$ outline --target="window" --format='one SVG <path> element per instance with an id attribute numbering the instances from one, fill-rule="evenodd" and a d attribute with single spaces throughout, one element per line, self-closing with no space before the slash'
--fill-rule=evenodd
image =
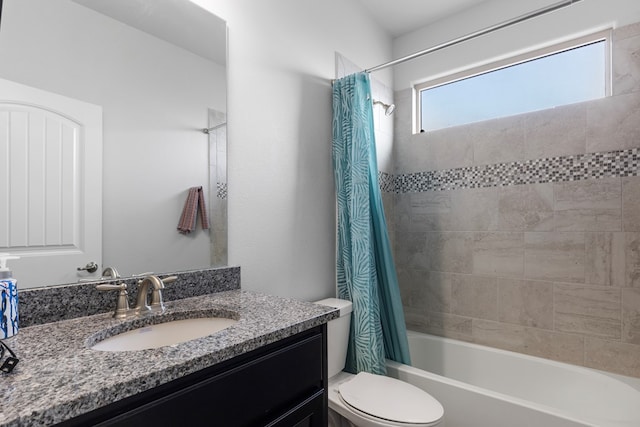
<path id="1" fill-rule="evenodd" d="M 471 70 L 441 79 L 417 85 L 417 129 L 427 131 L 529 112 L 548 108 L 605 97 L 610 93 L 609 30 L 549 48 Z"/>

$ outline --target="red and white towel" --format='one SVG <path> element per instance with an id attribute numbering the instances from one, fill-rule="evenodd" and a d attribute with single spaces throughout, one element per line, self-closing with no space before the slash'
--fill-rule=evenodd
<path id="1" fill-rule="evenodd" d="M 184 234 L 188 234 L 194 230 L 195 230 L 198 212 L 200 213 L 201 219 L 202 229 L 205 230 L 209 228 L 209 225 L 202 187 L 194 187 L 190 188 L 188 194 L 182 214 L 177 228 L 180 233 Z"/>

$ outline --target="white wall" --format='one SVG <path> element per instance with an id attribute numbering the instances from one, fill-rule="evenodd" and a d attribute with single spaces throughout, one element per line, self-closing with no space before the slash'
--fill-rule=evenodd
<path id="1" fill-rule="evenodd" d="M 204 267 L 210 264 L 208 232 L 199 232 L 187 237 L 180 235 L 176 229 L 188 188 L 197 185 L 208 186 L 208 143 L 206 135 L 197 130 L 207 126 L 208 108 L 226 111 L 225 68 L 140 32 L 67 0 L 5 0 L 0 35 L 0 77 L 103 106 L 104 116 L 104 191 L 103 264 L 115 266 L 123 275 L 151 271 L 159 272 Z"/>
<path id="2" fill-rule="evenodd" d="M 242 266 L 242 288 L 310 300 L 335 294 L 335 197 L 331 157 L 331 80 L 335 71 L 334 55 L 336 50 L 360 65 L 369 67 L 391 59 L 391 41 L 361 10 L 356 0 L 197 0 L 196 2 L 227 20 L 229 28 L 229 122 L 229 262 Z"/>
<path id="3" fill-rule="evenodd" d="M 623 26 L 640 20 L 640 2 L 636 0 L 584 0 L 571 6 L 531 20 L 431 54 L 395 67 L 394 72 L 394 89 L 398 91 L 411 87 L 412 83 L 431 79 L 536 48 L 606 28 Z M 524 1 L 502 0 L 491 0 L 473 8 L 396 39 L 393 43 L 393 52 L 395 59 L 474 32 L 555 3 L 557 0 L 530 0 Z"/>

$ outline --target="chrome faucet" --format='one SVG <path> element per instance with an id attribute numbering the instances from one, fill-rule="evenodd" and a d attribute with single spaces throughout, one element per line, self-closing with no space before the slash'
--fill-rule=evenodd
<path id="1" fill-rule="evenodd" d="M 164 289 L 164 283 L 170 283 L 176 280 L 178 276 L 171 276 L 161 279 L 155 275 L 149 275 L 138 282 L 138 292 L 135 307 L 132 309 L 138 314 L 143 314 L 149 312 L 164 312 L 165 308 L 163 303 L 162 294 L 162 289 Z M 152 288 L 152 292 L 150 304 L 148 302 L 148 294 L 150 285 Z"/>
<path id="2" fill-rule="evenodd" d="M 115 267 L 108 267 L 103 270 L 102 275 L 102 279 L 109 278 L 116 279 L 121 277 Z"/>
<path id="3" fill-rule="evenodd" d="M 123 319 L 128 317 L 144 315 L 148 313 L 163 313 L 165 309 L 162 296 L 162 289 L 164 289 L 164 283 L 170 283 L 176 281 L 178 276 L 169 276 L 162 279 L 155 275 L 149 275 L 138 282 L 138 291 L 135 308 L 129 309 L 127 286 L 125 282 L 118 285 L 108 284 L 98 284 L 95 289 L 102 291 L 111 290 L 119 290 L 116 309 L 114 313 L 115 318 Z M 150 286 L 152 288 L 152 292 L 150 304 L 148 302 L 148 295 Z"/>

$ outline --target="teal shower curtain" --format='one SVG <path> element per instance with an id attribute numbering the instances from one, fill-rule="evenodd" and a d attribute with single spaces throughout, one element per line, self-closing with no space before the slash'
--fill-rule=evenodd
<path id="1" fill-rule="evenodd" d="M 405 325 L 396 272 L 393 260 L 378 181 L 378 175 L 374 133 L 373 110 L 369 77 L 368 73 L 357 73 L 335 81 L 333 87 L 333 140 L 332 149 L 338 208 L 337 255 L 337 275 L 338 297 L 352 301 L 353 305 L 352 325 L 345 370 L 355 373 L 363 371 L 379 374 L 385 374 L 385 357 L 403 363 L 410 364 L 410 360 Z"/>

